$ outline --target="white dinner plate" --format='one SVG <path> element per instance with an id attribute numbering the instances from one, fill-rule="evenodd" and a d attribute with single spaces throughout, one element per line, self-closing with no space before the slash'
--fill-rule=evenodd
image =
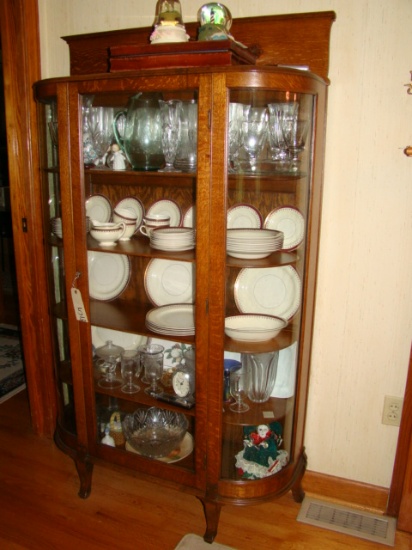
<path id="1" fill-rule="evenodd" d="M 234 292 L 235 301 L 238 308 L 241 313 L 259 313 L 276 316 L 288 320 L 290 320 L 297 311 L 300 306 L 301 300 L 301 283 L 299 275 L 292 266 L 282 266 L 280 267 L 258 268 L 245 268 L 240 271 L 235 283 Z"/>
<path id="2" fill-rule="evenodd" d="M 100 222 L 106 223 L 110 221 L 112 213 L 112 209 L 111 204 L 108 198 L 101 194 L 94 194 L 87 199 L 85 204 L 86 212 L 86 216 L 92 220 L 96 220 Z"/>
<path id="3" fill-rule="evenodd" d="M 227 228 L 251 228 L 260 229 L 262 226 L 262 218 L 259 211 L 254 207 L 250 205 L 243 204 L 235 205 L 228 209 L 227 214 Z"/>
<path id="4" fill-rule="evenodd" d="M 159 215 L 163 215 L 170 216 L 170 226 L 175 226 L 176 227 L 181 225 L 182 214 L 180 208 L 175 201 L 167 199 L 156 201 L 151 207 L 150 207 L 146 213 L 147 216 Z"/>
<path id="5" fill-rule="evenodd" d="M 147 340 L 146 336 L 118 331 L 106 328 L 94 326 L 92 324 L 91 330 L 92 342 L 96 349 L 99 347 L 104 346 L 108 341 L 112 341 L 116 345 L 128 350 L 135 349 L 139 346 L 145 344 Z"/>
<path id="6" fill-rule="evenodd" d="M 134 197 L 130 196 L 119 201 L 116 205 L 114 209 L 120 208 L 129 211 L 132 215 L 132 217 L 137 217 L 137 228 L 141 225 L 144 215 L 144 207 L 140 200 Z"/>
<path id="7" fill-rule="evenodd" d="M 129 258 L 125 255 L 100 252 L 88 251 L 89 294 L 91 298 L 105 301 L 113 299 L 120 295 L 126 287 L 129 281 L 130 275 L 130 265 Z"/>
<path id="8" fill-rule="evenodd" d="M 189 262 L 178 261 L 162 259 L 152 259 L 149 263 L 146 270 L 144 280 L 145 288 L 147 295 L 152 303 L 157 306 L 161 306 L 173 304 L 193 304 L 195 296 L 194 290 L 195 288 L 194 280 L 195 272 L 194 265 Z"/>
<path id="9" fill-rule="evenodd" d="M 278 230 L 283 232 L 284 237 L 283 250 L 292 250 L 298 247 L 303 242 L 305 227 L 305 222 L 302 214 L 296 207 L 282 207 L 275 209 L 269 213 L 265 220 L 264 225 L 266 229 Z"/>

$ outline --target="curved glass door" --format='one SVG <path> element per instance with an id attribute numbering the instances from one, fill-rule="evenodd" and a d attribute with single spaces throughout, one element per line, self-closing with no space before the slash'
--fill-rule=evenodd
<path id="1" fill-rule="evenodd" d="M 314 100 L 312 95 L 277 91 L 233 89 L 230 93 L 229 107 L 227 161 L 228 166 L 226 227 L 227 231 L 225 331 L 222 451 L 221 477 L 227 479 L 259 479 L 276 474 L 293 459 L 294 418 L 298 368 L 298 354 L 301 329 L 307 227 L 311 171 Z"/>
<path id="2" fill-rule="evenodd" d="M 57 98 L 51 98 L 47 103 L 39 104 L 40 116 L 41 160 L 42 192 L 44 232 L 46 236 L 45 245 L 46 262 L 47 266 L 52 339 L 55 359 L 56 383 L 58 398 L 58 421 L 62 428 L 72 434 L 76 434 L 73 388 L 68 331 L 67 306 L 65 287 L 64 253 L 63 246 L 62 209 L 60 186 L 58 142 Z"/>

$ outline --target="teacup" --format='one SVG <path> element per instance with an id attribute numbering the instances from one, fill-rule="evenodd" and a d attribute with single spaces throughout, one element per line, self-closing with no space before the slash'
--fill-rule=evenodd
<path id="1" fill-rule="evenodd" d="M 91 226 L 90 233 L 93 238 L 98 241 L 101 246 L 113 246 L 116 242 L 122 238 L 125 233 L 126 229 L 126 224 L 122 222 L 118 223 L 113 222 L 109 222 L 105 223 L 94 220 L 92 220 L 92 224 Z"/>
<path id="2" fill-rule="evenodd" d="M 149 237 L 154 229 L 159 228 L 163 228 L 170 227 L 170 216 L 162 214 L 157 214 L 159 215 L 144 216 L 142 225 L 140 228 L 140 232 L 145 236 Z"/>
<path id="3" fill-rule="evenodd" d="M 127 226 L 124 235 L 119 239 L 122 241 L 130 240 L 131 237 L 136 233 L 138 225 L 137 217 L 133 216 L 129 210 L 123 209 L 115 209 L 113 213 L 113 221 L 117 223 L 123 223 Z"/>

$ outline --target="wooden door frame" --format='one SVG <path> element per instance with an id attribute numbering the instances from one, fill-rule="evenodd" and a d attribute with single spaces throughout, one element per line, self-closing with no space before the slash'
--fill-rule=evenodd
<path id="1" fill-rule="evenodd" d="M 404 398 L 402 417 L 398 438 L 397 449 L 387 508 L 387 513 L 392 516 L 398 517 L 398 528 L 412 533 L 412 346 L 411 348 L 409 362 L 409 367 Z"/>
<path id="2" fill-rule="evenodd" d="M 25 369 L 33 429 L 37 434 L 51 436 L 55 427 L 56 405 L 49 317 L 47 301 L 42 222 L 39 186 L 39 165 L 37 139 L 37 109 L 32 90 L 33 83 L 41 78 L 39 27 L 37 0 L 8 0 L 0 2 L 0 32 L 2 49 L 10 189 L 13 235 L 20 314 L 20 326 L 23 345 Z"/>

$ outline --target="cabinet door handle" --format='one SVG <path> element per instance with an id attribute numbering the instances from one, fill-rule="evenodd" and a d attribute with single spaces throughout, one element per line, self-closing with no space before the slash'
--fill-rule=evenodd
<path id="1" fill-rule="evenodd" d="M 411 157 L 412 155 L 412 146 L 407 146 L 404 150 L 404 154 L 409 157 Z"/>

